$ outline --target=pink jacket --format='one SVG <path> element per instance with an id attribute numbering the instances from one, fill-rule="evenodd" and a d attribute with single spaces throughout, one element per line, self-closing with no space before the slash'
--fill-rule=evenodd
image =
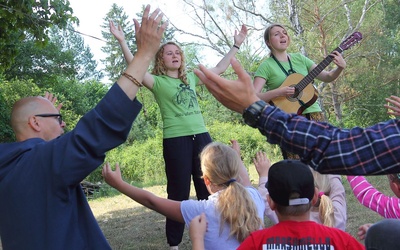
<path id="1" fill-rule="evenodd" d="M 347 178 L 355 196 L 361 204 L 376 212 L 385 218 L 400 218 L 400 199 L 396 197 L 390 197 L 383 194 L 377 190 L 368 182 L 364 176 L 347 176 Z"/>

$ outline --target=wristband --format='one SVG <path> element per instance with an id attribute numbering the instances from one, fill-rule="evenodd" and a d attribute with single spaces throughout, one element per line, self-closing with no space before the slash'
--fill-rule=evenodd
<path id="1" fill-rule="evenodd" d="M 238 49 L 239 51 L 240 47 L 234 44 L 233 47 Z"/>

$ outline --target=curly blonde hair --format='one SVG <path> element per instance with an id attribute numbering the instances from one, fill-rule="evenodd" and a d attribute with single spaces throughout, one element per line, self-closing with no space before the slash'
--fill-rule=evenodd
<path id="1" fill-rule="evenodd" d="M 183 83 L 187 85 L 188 84 L 187 79 L 185 57 L 183 51 L 180 46 L 177 43 L 170 41 L 168 42 L 167 42 L 162 45 L 161 46 L 156 53 L 155 57 L 155 61 L 153 69 L 151 73 L 154 75 L 167 75 L 167 70 L 168 70 L 165 65 L 163 58 L 164 49 L 166 45 L 173 45 L 177 47 L 181 55 L 181 64 L 178 70 L 178 77 Z"/>
<path id="2" fill-rule="evenodd" d="M 242 166 L 241 160 L 238 154 L 230 147 L 224 144 L 216 142 L 212 142 L 205 147 L 200 155 L 201 161 L 201 167 L 203 172 L 203 176 L 207 177 L 213 185 L 223 187 L 225 188 L 220 193 L 218 199 L 217 208 L 221 213 L 221 217 L 220 234 L 222 230 L 224 223 L 228 223 L 230 226 L 230 235 L 236 237 L 240 243 L 252 232 L 261 229 L 263 224 L 262 221 L 258 216 L 256 205 L 245 187 L 236 181 L 231 182 L 232 179 L 239 179 L 239 171 Z"/>

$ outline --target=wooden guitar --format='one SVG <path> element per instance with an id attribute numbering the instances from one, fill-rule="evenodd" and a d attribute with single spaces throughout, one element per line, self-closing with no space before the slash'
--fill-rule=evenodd
<path id="1" fill-rule="evenodd" d="M 316 77 L 333 61 L 333 57 L 329 55 L 311 71 L 305 77 L 298 73 L 294 73 L 289 75 L 282 84 L 280 88 L 288 86 L 295 88 L 295 93 L 291 96 L 283 96 L 275 98 L 270 101 L 270 105 L 271 104 L 278 107 L 284 111 L 288 113 L 297 113 L 298 115 L 302 114 L 304 110 L 310 106 L 317 100 L 318 96 L 318 92 L 312 83 L 315 77 Z M 355 32 L 347 38 L 334 50 L 340 53 L 348 49 L 363 38 L 361 32 Z"/>

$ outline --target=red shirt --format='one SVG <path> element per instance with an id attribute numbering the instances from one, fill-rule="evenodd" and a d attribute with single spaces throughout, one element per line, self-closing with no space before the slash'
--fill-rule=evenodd
<path id="1" fill-rule="evenodd" d="M 338 229 L 329 227 L 310 221 L 299 222 L 293 221 L 283 221 L 271 227 L 251 233 L 250 236 L 245 239 L 239 247 L 238 250 L 262 249 L 305 249 L 349 249 L 354 250 L 361 249 L 365 249 L 365 247 L 349 234 Z"/>

